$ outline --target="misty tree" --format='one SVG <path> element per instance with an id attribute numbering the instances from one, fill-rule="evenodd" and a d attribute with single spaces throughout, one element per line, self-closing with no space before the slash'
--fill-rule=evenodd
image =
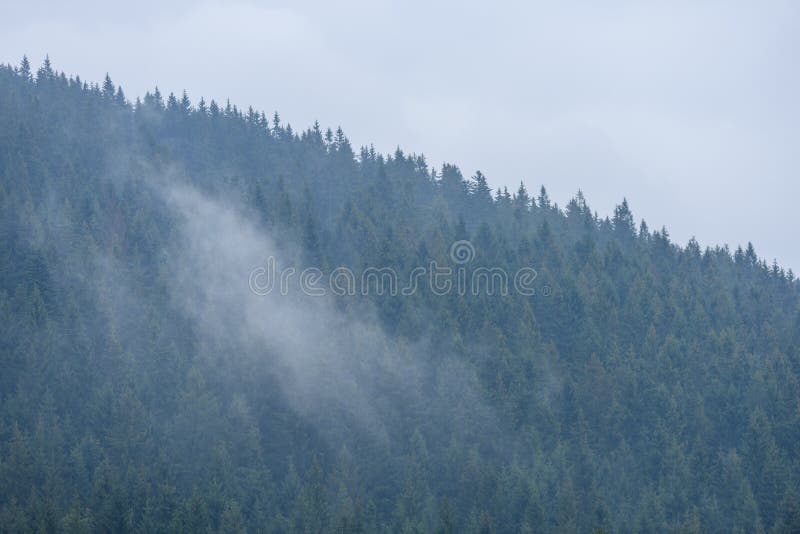
<path id="1" fill-rule="evenodd" d="M 0 531 L 107 531 L 320 532 L 715 531 L 794 532 L 800 529 L 800 430 L 797 400 L 800 366 L 800 286 L 792 271 L 758 257 L 754 244 L 734 248 L 675 244 L 666 229 L 652 231 L 643 219 L 637 229 L 625 198 L 608 217 L 596 215 L 580 191 L 561 211 L 542 187 L 534 200 L 524 181 L 512 195 L 505 187 L 492 192 L 482 172 L 466 181 L 456 164 L 431 169 L 422 155 L 353 147 L 341 128 L 294 129 L 259 110 L 169 94 L 166 101 L 157 87 L 132 103 L 108 75 L 100 87 L 55 71 L 47 58 L 34 77 L 27 58 L 0 71 Z M 480 295 L 438 294 L 425 284 L 405 297 L 369 294 L 256 298 L 248 289 L 248 273 L 269 254 L 283 255 L 295 268 L 392 268 L 402 279 L 431 261 L 451 265 L 450 246 L 468 239 L 477 253 L 464 268 L 536 269 L 535 294 Z"/>

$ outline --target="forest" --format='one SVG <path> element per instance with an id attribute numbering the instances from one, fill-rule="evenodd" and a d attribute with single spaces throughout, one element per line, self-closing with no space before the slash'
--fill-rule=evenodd
<path id="1" fill-rule="evenodd" d="M 19 65 L 0 66 L 0 532 L 342 532 L 587 532 L 800 532 L 800 282 L 794 272 L 759 257 L 753 244 L 735 248 L 675 243 L 666 228 L 650 229 L 623 199 L 609 216 L 597 215 L 580 191 L 562 207 L 544 189 L 492 190 L 481 171 L 467 176 L 453 163 L 433 169 L 422 155 L 353 147 L 341 128 L 294 128 L 275 114 L 153 90 L 133 100 L 109 76 L 95 84 L 57 71 L 48 59 L 35 72 L 25 57 Z M 534 273 L 530 291 L 443 292 L 423 282 L 409 294 L 371 291 L 312 296 L 294 287 L 264 296 L 251 290 L 251 273 L 269 258 L 300 271 L 311 266 L 322 274 L 390 268 L 402 282 L 432 262 L 469 275 L 479 269 Z M 468 244 L 469 262 L 453 253 L 453 243 Z"/>

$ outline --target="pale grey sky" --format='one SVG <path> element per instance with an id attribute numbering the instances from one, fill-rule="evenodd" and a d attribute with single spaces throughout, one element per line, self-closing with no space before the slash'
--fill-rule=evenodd
<path id="1" fill-rule="evenodd" d="M 626 196 L 638 220 L 643 217 L 652 228 L 666 226 L 675 240 L 683 244 L 694 234 L 702 245 L 754 243 L 759 254 L 800 272 L 800 211 L 795 207 L 800 191 L 800 1 L 546 2 L 372 2 L 146 1 L 121 4 L 97 0 L 0 2 L 0 61 L 16 64 L 25 52 L 37 66 L 48 52 L 57 69 L 99 82 L 107 71 L 133 97 L 158 84 L 163 92 L 187 90 L 194 102 L 203 96 L 278 113 L 295 127 L 306 128 L 317 118 L 325 127 L 341 125 L 356 146 L 373 142 L 378 149 L 424 153 L 431 163 L 456 162 L 467 177 L 481 169 L 492 184 L 516 188 L 521 179 L 533 191 L 542 183 L 561 206 L 581 187 L 593 208 L 605 216 Z"/>

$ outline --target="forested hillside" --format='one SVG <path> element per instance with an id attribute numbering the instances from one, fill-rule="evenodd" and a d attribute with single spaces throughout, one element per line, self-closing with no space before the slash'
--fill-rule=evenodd
<path id="1" fill-rule="evenodd" d="M 482 173 L 466 178 L 454 164 L 432 169 L 422 156 L 353 148 L 344 133 L 315 126 L 302 131 L 254 110 L 155 91 L 131 102 L 109 77 L 99 86 L 59 73 L 47 62 L 35 73 L 26 61 L 0 68 L 0 532 L 800 532 L 800 284 L 793 273 L 759 259 L 754 248 L 679 246 L 667 234 L 636 221 L 625 201 L 607 218 L 593 212 L 580 192 L 565 206 L 554 205 L 545 191 L 491 191 Z M 296 268 L 315 267 L 327 276 L 338 269 L 392 268 L 402 282 L 430 263 L 471 273 L 477 269 L 536 270 L 530 291 L 441 291 L 423 282 L 410 294 L 369 291 L 313 297 L 294 289 L 260 296 L 249 287 L 251 272 L 270 256 Z M 458 241 L 468 244 L 468 259 L 450 253 Z"/>

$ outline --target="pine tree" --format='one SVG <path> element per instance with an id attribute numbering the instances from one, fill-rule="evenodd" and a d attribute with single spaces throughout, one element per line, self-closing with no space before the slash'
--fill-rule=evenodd
<path id="1" fill-rule="evenodd" d="M 24 55 L 21 61 L 19 69 L 19 75 L 28 82 L 32 79 L 31 75 L 31 71 L 30 64 L 28 58 Z"/>
<path id="2" fill-rule="evenodd" d="M 52 67 L 49 57 L 47 54 L 42 65 L 37 72 L 37 83 L 41 84 L 50 80 L 54 77 L 54 73 Z"/>
<path id="3" fill-rule="evenodd" d="M 487 203 L 491 202 L 492 198 L 491 190 L 487 182 L 485 175 L 480 171 L 476 171 L 469 188 L 471 194 L 480 202 Z"/>
<path id="4" fill-rule="evenodd" d="M 538 207 L 541 209 L 546 210 L 551 208 L 551 202 L 544 186 L 541 186 L 539 195 L 538 200 Z"/>
<path id="5" fill-rule="evenodd" d="M 191 114 L 191 103 L 188 96 L 186 90 L 183 90 L 181 99 L 179 107 L 181 112 L 185 115 Z"/>
<path id="6" fill-rule="evenodd" d="M 623 199 L 623 203 L 615 207 L 612 223 L 615 230 L 623 236 L 630 236 L 635 234 L 635 225 L 634 220 L 626 199 Z"/>
<path id="7" fill-rule="evenodd" d="M 522 214 L 526 212 L 530 209 L 531 199 L 527 191 L 523 182 L 521 181 L 518 189 L 515 195 L 513 201 L 515 210 L 515 214 L 518 218 Z"/>
<path id="8" fill-rule="evenodd" d="M 114 98 L 116 89 L 108 73 L 106 73 L 104 81 L 102 88 L 102 93 L 104 97 L 110 100 Z"/>

